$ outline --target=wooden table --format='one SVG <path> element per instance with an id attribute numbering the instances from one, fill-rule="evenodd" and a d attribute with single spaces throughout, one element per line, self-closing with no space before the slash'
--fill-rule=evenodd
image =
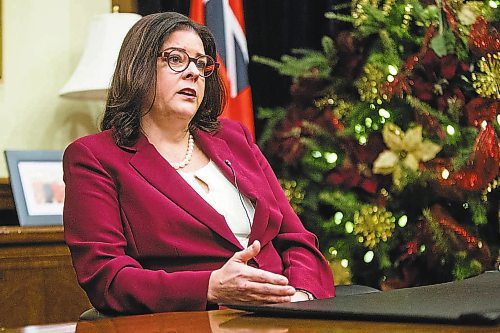
<path id="1" fill-rule="evenodd" d="M 148 315 L 119 317 L 110 319 L 102 319 L 96 321 L 37 326 L 32 326 L 14 329 L 0 329 L 0 333 L 43 333 L 47 332 L 58 333 L 138 333 L 142 332 L 173 333 L 248 333 L 252 332 L 259 333 L 283 333 L 287 332 L 294 333 L 338 333 L 345 332 L 354 333 L 361 332 L 406 333 L 434 332 L 447 333 L 464 333 L 468 332 L 487 333 L 500 332 L 500 326 L 488 327 L 447 325 L 443 324 L 426 324 L 356 321 L 307 319 L 295 319 L 260 317 L 244 312 L 232 310 L 220 310 L 205 312 L 164 313 Z"/>

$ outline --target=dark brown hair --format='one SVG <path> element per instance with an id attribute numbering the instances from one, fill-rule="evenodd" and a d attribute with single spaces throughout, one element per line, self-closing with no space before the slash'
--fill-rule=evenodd
<path id="1" fill-rule="evenodd" d="M 140 131 L 140 121 L 143 110 L 150 110 L 155 99 L 156 83 L 156 70 L 157 56 L 169 35 L 178 30 L 192 30 L 197 33 L 202 41 L 206 54 L 216 59 L 216 49 L 214 37 L 208 28 L 193 21 L 189 18 L 181 14 L 173 12 L 165 12 L 146 16 L 140 19 L 128 32 L 121 47 L 107 100 L 104 114 L 101 124 L 101 130 L 112 129 L 115 142 L 119 145 L 131 146 L 137 141 Z M 222 112 L 226 99 L 224 87 L 219 72 L 215 71 L 206 81 L 204 98 L 196 114 L 189 125 L 190 132 L 196 128 L 208 132 L 212 132 L 218 129 L 219 125 L 218 117 Z"/>

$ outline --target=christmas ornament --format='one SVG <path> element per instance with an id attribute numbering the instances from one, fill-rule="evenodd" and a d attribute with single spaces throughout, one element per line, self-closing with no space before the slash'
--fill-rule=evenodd
<path id="1" fill-rule="evenodd" d="M 383 5 L 382 7 L 382 11 L 385 16 L 389 15 L 390 12 L 394 5 L 395 0 L 386 0 Z"/>
<path id="2" fill-rule="evenodd" d="M 290 204 L 296 213 L 299 214 L 302 212 L 302 205 L 304 198 L 305 194 L 302 186 L 299 185 L 295 180 L 279 179 L 281 185 Z"/>
<path id="3" fill-rule="evenodd" d="M 352 284 L 352 274 L 350 269 L 349 266 L 345 267 L 341 264 L 340 260 L 331 260 L 330 262 L 330 266 L 332 270 L 336 285 L 337 284 Z"/>
<path id="4" fill-rule="evenodd" d="M 378 98 L 382 98 L 379 88 L 380 85 L 385 82 L 384 73 L 380 69 L 375 66 L 371 64 L 366 64 L 363 69 L 364 74 L 355 82 L 355 86 L 358 88 L 358 92 L 360 96 L 361 101 L 374 102 Z"/>
<path id="5" fill-rule="evenodd" d="M 473 74 L 472 72 L 473 86 L 476 90 L 478 94 L 484 97 L 489 97 L 497 99 L 500 99 L 500 52 L 493 54 L 488 54 L 484 57 L 483 57 L 478 61 L 478 65 L 480 73 L 475 72 Z"/>
<path id="6" fill-rule="evenodd" d="M 352 17 L 354 20 L 353 22 L 355 27 L 358 27 L 364 23 L 368 18 L 368 16 L 365 12 L 364 6 L 370 5 L 370 1 L 368 0 L 358 0 L 352 2 L 352 8 L 351 13 Z"/>
<path id="7" fill-rule="evenodd" d="M 354 216 L 354 233 L 363 237 L 363 244 L 372 250 L 380 241 L 386 242 L 391 237 L 395 227 L 395 222 L 396 220 L 392 213 L 388 211 L 383 207 L 373 206 L 365 206 L 361 208 L 361 210 L 356 212 Z"/>

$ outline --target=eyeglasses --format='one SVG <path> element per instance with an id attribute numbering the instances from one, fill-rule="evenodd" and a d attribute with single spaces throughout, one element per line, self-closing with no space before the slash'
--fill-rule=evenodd
<path id="1" fill-rule="evenodd" d="M 219 65 L 213 58 L 207 55 L 201 55 L 195 58 L 190 57 L 185 50 L 179 49 L 174 49 L 167 51 L 162 51 L 157 55 L 165 60 L 166 60 L 170 68 L 174 71 L 180 73 L 187 69 L 190 63 L 193 62 L 197 68 L 201 76 L 206 78 L 212 75 Z"/>

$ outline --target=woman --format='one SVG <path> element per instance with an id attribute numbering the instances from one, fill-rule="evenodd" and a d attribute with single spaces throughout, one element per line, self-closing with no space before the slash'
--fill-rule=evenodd
<path id="1" fill-rule="evenodd" d="M 109 313 L 141 313 L 214 309 L 218 304 L 243 303 L 276 303 L 334 296 L 333 280 L 328 264 L 318 249 L 316 237 L 305 229 L 291 208 L 272 170 L 245 128 L 232 120 L 217 121 L 225 101 L 221 79 L 217 71 L 215 42 L 208 29 L 177 13 L 160 13 L 144 17 L 131 28 L 122 45 L 108 98 L 100 133 L 78 139 L 67 148 L 64 155 L 64 175 L 66 186 L 64 214 L 65 238 L 70 250 L 79 282 L 97 309 Z"/>

